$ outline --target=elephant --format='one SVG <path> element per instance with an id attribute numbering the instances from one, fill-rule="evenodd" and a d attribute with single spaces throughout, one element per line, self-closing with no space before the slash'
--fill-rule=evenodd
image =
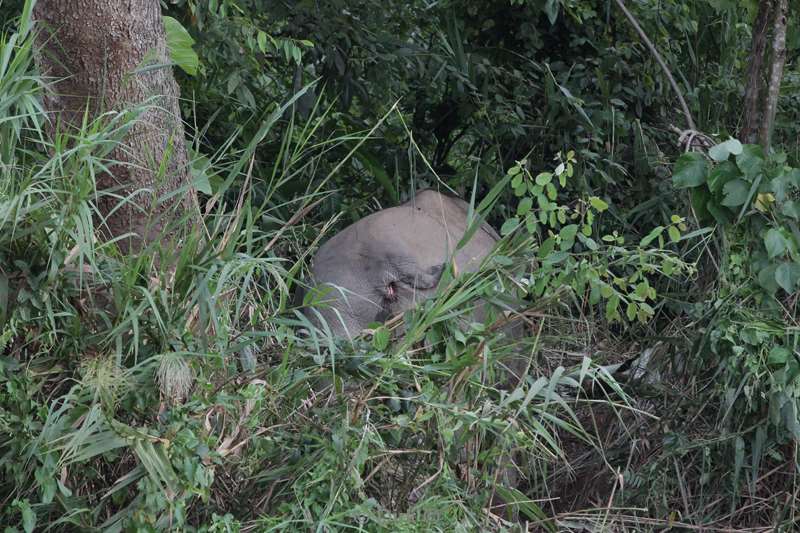
<path id="1" fill-rule="evenodd" d="M 448 261 L 452 258 L 457 272 L 475 272 L 500 238 L 489 224 L 483 221 L 464 246 L 456 251 L 456 247 L 467 231 L 469 206 L 466 201 L 425 188 L 404 204 L 378 211 L 345 228 L 322 245 L 312 259 L 310 287 L 331 287 L 323 298 L 327 305 L 303 311 L 311 322 L 320 325 L 320 316 L 328 325 L 333 336 L 353 339 L 372 322 L 383 322 L 389 318 L 412 308 L 435 293 L 441 275 Z M 302 290 L 297 297 L 302 298 Z"/>

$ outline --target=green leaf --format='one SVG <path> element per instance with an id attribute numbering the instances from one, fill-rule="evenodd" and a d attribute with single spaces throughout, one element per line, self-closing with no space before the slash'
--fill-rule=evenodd
<path id="1" fill-rule="evenodd" d="M 375 330 L 372 341 L 373 345 L 376 350 L 381 351 L 385 350 L 389 344 L 390 336 L 389 330 L 385 327 L 382 326 Z"/>
<path id="2" fill-rule="evenodd" d="M 770 259 L 774 258 L 783 254 L 786 250 L 786 242 L 784 237 L 780 231 L 774 228 L 769 230 L 764 238 L 764 243 Z"/>
<path id="3" fill-rule="evenodd" d="M 167 46 L 170 54 L 170 59 L 189 75 L 196 75 L 199 64 L 199 59 L 197 54 L 192 48 L 194 41 L 185 28 L 174 18 L 167 16 L 162 16 L 166 35 Z"/>
<path id="4" fill-rule="evenodd" d="M 721 191 L 726 183 L 736 178 L 741 177 L 741 172 L 737 166 L 731 161 L 725 161 L 712 169 L 708 177 L 708 186 L 711 192 L 714 193 Z"/>
<path id="5" fill-rule="evenodd" d="M 31 533 L 34 531 L 36 523 L 36 514 L 26 500 L 21 510 L 22 516 L 22 522 L 23 528 L 26 533 Z"/>
<path id="6" fill-rule="evenodd" d="M 618 307 L 620 300 L 618 294 L 613 294 L 606 303 L 605 311 L 608 318 L 611 320 L 618 318 Z"/>
<path id="7" fill-rule="evenodd" d="M 257 43 L 260 51 L 265 54 L 267 53 L 267 35 L 264 31 L 259 30 L 257 34 Z"/>
<path id="8" fill-rule="evenodd" d="M 781 209 L 781 213 L 786 216 L 795 220 L 800 220 L 800 202 L 789 200 L 782 205 Z"/>
<path id="9" fill-rule="evenodd" d="M 640 241 L 640 246 L 645 247 L 647 246 L 661 235 L 664 229 L 664 226 L 658 226 L 652 230 L 649 234 Z"/>
<path id="10" fill-rule="evenodd" d="M 712 216 L 706 206 L 709 200 L 711 194 L 707 186 L 701 186 L 691 189 L 690 196 L 691 203 L 697 217 L 700 222 L 705 223 L 711 220 Z"/>
<path id="11" fill-rule="evenodd" d="M 775 199 L 779 202 L 785 201 L 792 186 L 791 181 L 791 176 L 787 173 L 783 172 L 771 180 L 770 184 L 770 188 L 775 195 Z"/>
<path id="12" fill-rule="evenodd" d="M 720 162 L 727 160 L 730 154 L 737 155 L 742 153 L 743 149 L 742 145 L 737 139 L 730 139 L 709 149 L 709 156 L 716 161 Z"/>
<path id="13" fill-rule="evenodd" d="M 551 25 L 554 25 L 557 19 L 560 4 L 559 4 L 558 0 L 547 0 L 547 1 L 544 7 L 545 12 Z"/>
<path id="14" fill-rule="evenodd" d="M 668 227 L 668 233 L 670 238 L 672 242 L 677 242 L 680 240 L 681 236 L 679 229 L 675 226 L 672 225 Z"/>
<path id="15" fill-rule="evenodd" d="M 503 237 L 511 233 L 519 226 L 520 222 L 519 218 L 514 217 L 505 221 L 501 228 L 500 232 Z"/>
<path id="16" fill-rule="evenodd" d="M 562 250 L 572 247 L 574 243 L 579 228 L 577 224 L 571 224 L 562 228 L 560 232 L 560 236 L 562 240 Z"/>
<path id="17" fill-rule="evenodd" d="M 552 180 L 552 174 L 548 172 L 543 172 L 538 174 L 535 179 L 535 183 L 543 187 L 550 183 Z"/>
<path id="18" fill-rule="evenodd" d="M 734 216 L 728 208 L 719 205 L 714 201 L 709 201 L 706 205 L 707 210 L 719 224 L 723 225 L 727 225 L 733 222 Z"/>
<path id="19" fill-rule="evenodd" d="M 599 244 L 591 238 L 581 233 L 577 235 L 579 241 L 590 250 L 595 251 L 599 249 Z"/>
<path id="20" fill-rule="evenodd" d="M 783 366 L 790 357 L 791 353 L 787 348 L 780 346 L 774 346 L 771 350 L 768 356 L 767 361 L 769 365 L 776 366 Z"/>
<path id="21" fill-rule="evenodd" d="M 531 197 L 524 197 L 520 202 L 517 209 L 517 216 L 525 216 L 531 210 L 533 201 Z"/>
<path id="22" fill-rule="evenodd" d="M 600 198 L 592 195 L 589 199 L 591 205 L 596 211 L 602 212 L 608 209 L 608 204 Z"/>
<path id="23" fill-rule="evenodd" d="M 547 196 L 551 201 L 555 201 L 558 195 L 556 187 L 554 186 L 552 182 L 548 183 L 545 187 Z"/>
<path id="24" fill-rule="evenodd" d="M 760 171 L 765 158 L 764 155 L 763 148 L 759 145 L 748 144 L 743 146 L 742 152 L 736 156 L 736 162 L 738 167 L 747 177 L 752 178 L 756 176 Z"/>
<path id="25" fill-rule="evenodd" d="M 698 186 L 705 182 L 707 174 L 707 164 L 703 155 L 695 152 L 691 152 L 682 154 L 676 163 L 672 178 L 673 186 L 679 189 Z"/>
<path id="26" fill-rule="evenodd" d="M 728 207 L 734 207 L 742 205 L 746 202 L 749 193 L 750 185 L 742 179 L 735 179 L 725 184 L 723 189 L 724 197 L 721 204 Z"/>
<path id="27" fill-rule="evenodd" d="M 538 223 L 536 219 L 531 212 L 525 217 L 525 224 L 527 231 L 531 234 L 535 233 L 537 228 Z"/>
<path id="28" fill-rule="evenodd" d="M 757 277 L 759 285 L 769 294 L 771 295 L 775 293 L 779 287 L 776 281 L 776 265 L 770 265 L 761 269 Z"/>
<path id="29" fill-rule="evenodd" d="M 785 262 L 776 267 L 775 273 L 775 280 L 780 287 L 784 289 L 787 293 L 792 294 L 800 279 L 800 265 L 792 262 Z"/>

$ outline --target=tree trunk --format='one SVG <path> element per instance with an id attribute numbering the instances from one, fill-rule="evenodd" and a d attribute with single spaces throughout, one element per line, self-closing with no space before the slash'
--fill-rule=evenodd
<path id="1" fill-rule="evenodd" d="M 777 107 L 786 56 L 786 41 L 788 10 L 788 0 L 775 0 L 772 37 L 773 42 L 771 63 L 763 115 L 759 137 L 761 144 L 767 152 L 770 147 Z"/>
<path id="2" fill-rule="evenodd" d="M 98 224 L 105 238 L 114 238 L 131 233 L 135 235 L 118 240 L 122 253 L 133 253 L 153 242 L 163 240 L 166 227 L 184 215 L 190 224 L 196 220 L 196 199 L 189 175 L 183 125 L 180 118 L 179 89 L 170 68 L 164 28 L 158 0 L 130 0 L 123 2 L 104 0 L 39 0 L 34 9 L 34 17 L 37 22 L 38 65 L 42 74 L 52 78 L 53 83 L 44 97 L 44 105 L 57 125 L 78 127 L 88 109 L 90 120 L 107 111 L 118 110 L 148 102 L 152 104 L 139 117 L 120 146 L 116 147 L 108 158 L 114 162 L 109 172 L 97 177 L 97 188 L 101 191 L 114 191 L 113 195 L 101 194 L 98 200 L 98 209 L 102 217 Z M 135 71 L 147 56 L 161 66 Z M 159 198 L 182 187 L 184 191 L 158 203 Z"/>
<path id="3" fill-rule="evenodd" d="M 764 81 L 763 73 L 767 39 L 772 9 L 772 0 L 760 0 L 758 14 L 753 26 L 752 42 L 747 71 L 747 84 L 744 99 L 744 123 L 739 135 L 740 140 L 746 143 L 757 143 L 761 120 L 762 89 Z"/>

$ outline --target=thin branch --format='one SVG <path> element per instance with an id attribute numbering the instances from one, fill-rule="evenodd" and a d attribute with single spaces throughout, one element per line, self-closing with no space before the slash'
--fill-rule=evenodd
<path id="1" fill-rule="evenodd" d="M 623 12 L 655 58 L 661 67 L 678 99 L 690 130 L 697 130 L 696 126 L 687 104 L 680 89 L 671 72 L 652 42 L 639 24 L 637 20 L 624 4 L 622 0 L 616 0 L 617 4 Z"/>

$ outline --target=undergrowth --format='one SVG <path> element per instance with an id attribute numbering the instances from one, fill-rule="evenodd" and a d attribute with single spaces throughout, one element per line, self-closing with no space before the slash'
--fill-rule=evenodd
<path id="1" fill-rule="evenodd" d="M 459 276 L 446 269 L 435 298 L 387 324 L 377 324 L 353 342 L 334 339 L 314 328 L 292 301 L 292 287 L 302 280 L 310 254 L 336 228 L 337 220 L 315 220 L 310 205 L 329 196 L 326 187 L 340 165 L 322 179 L 310 179 L 332 146 L 351 155 L 383 125 L 357 135 L 317 138 L 318 118 L 331 111 L 315 107 L 308 120 L 296 122 L 290 108 L 303 93 L 267 112 L 243 150 L 232 139 L 208 158 L 195 154 L 194 179 L 208 185 L 201 227 L 181 232 L 182 247 L 164 250 L 157 242 L 137 255 L 121 256 L 114 243 L 98 241 L 99 211 L 95 177 L 115 163 L 106 158 L 142 110 L 106 114 L 78 129 L 52 133 L 38 100 L 41 80 L 34 74 L 30 36 L 25 28 L 0 40 L 0 437 L 0 520 L 11 530 L 195 530 L 199 531 L 346 530 L 391 531 L 645 529 L 671 525 L 714 527 L 794 524 L 797 421 L 797 291 L 800 275 L 797 172 L 782 156 L 726 140 L 706 155 L 686 154 L 676 164 L 674 186 L 691 190 L 693 208 L 639 234 L 622 225 L 606 198 L 576 192 L 577 155 L 565 149 L 547 169 L 520 159 L 472 208 L 487 215 L 501 198 L 513 198 L 514 209 L 501 228 L 502 240 L 478 272 Z M 256 149 L 270 133 L 282 136 L 270 177 L 249 172 Z M 648 364 L 624 390 L 600 363 L 618 363 L 638 356 Z M 309 185 L 294 201 L 282 198 L 282 186 L 303 178 Z M 470 309 L 480 300 L 490 307 L 486 323 L 472 323 Z M 307 215 L 286 220 L 286 210 Z"/>

